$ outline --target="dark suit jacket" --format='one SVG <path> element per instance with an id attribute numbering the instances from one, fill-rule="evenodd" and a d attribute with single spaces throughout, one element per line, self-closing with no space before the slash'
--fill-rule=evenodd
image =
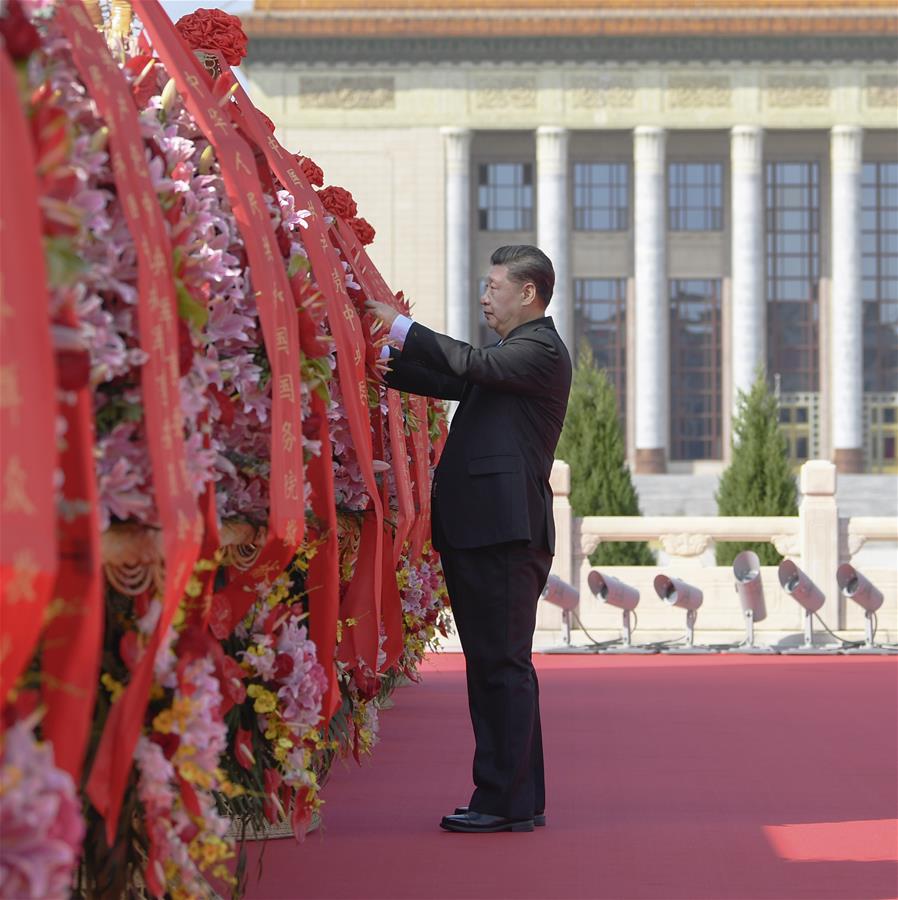
<path id="1" fill-rule="evenodd" d="M 554 526 L 549 476 L 566 411 L 571 380 L 571 360 L 549 316 L 517 326 L 499 345 L 478 349 L 415 323 L 411 326 L 401 352 L 391 351 L 391 371 L 385 379 L 391 387 L 418 394 L 460 401 L 434 479 L 435 544 L 458 548 L 476 548 L 509 541 L 526 540 L 530 546 L 554 552 Z"/>

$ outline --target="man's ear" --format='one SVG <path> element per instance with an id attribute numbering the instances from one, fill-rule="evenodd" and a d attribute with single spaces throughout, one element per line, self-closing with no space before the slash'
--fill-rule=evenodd
<path id="1" fill-rule="evenodd" d="M 536 300 L 537 295 L 535 285 L 531 282 L 526 282 L 523 286 L 523 296 L 522 305 L 529 306 Z"/>

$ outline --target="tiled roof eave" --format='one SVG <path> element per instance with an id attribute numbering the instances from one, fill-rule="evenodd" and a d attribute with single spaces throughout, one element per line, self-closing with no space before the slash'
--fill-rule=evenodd
<path id="1" fill-rule="evenodd" d="M 879 8 L 860 11 L 833 10 L 830 14 L 819 11 L 782 10 L 774 16 L 766 8 L 762 16 L 758 10 L 733 11 L 725 15 L 705 16 L 693 8 L 690 15 L 611 15 L 588 10 L 564 10 L 538 15 L 533 11 L 517 14 L 484 10 L 475 15 L 468 9 L 449 14 L 442 10 L 423 10 L 425 14 L 405 15 L 403 11 L 365 10 L 323 11 L 247 15 L 243 17 L 244 30 L 251 37 L 282 37 L 286 36 L 376 38 L 409 36 L 422 37 L 501 37 L 566 36 L 577 37 L 606 35 L 639 36 L 686 36 L 843 35 L 898 36 L 898 15 Z"/>

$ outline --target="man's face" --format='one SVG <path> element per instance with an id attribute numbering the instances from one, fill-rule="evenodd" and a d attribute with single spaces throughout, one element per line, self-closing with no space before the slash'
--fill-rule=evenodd
<path id="1" fill-rule="evenodd" d="M 487 323 L 503 340 L 510 331 L 528 319 L 533 307 L 535 290 L 532 283 L 520 283 L 509 279 L 507 266 L 494 266 L 490 268 L 486 282 L 486 288 L 480 299 L 481 306 Z"/>

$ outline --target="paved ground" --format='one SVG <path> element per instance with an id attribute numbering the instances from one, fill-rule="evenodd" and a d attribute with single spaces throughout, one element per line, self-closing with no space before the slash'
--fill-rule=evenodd
<path id="1" fill-rule="evenodd" d="M 258 846 L 251 848 L 248 900 L 732 900 L 877 900 L 898 897 L 898 667 L 894 658 L 538 657 L 548 790 L 548 826 L 527 834 L 459 835 L 440 831 L 440 816 L 469 799 L 472 746 L 461 657 L 443 654 L 425 661 L 422 682 L 396 692 L 394 708 L 381 713 L 381 744 L 363 766 L 338 764 L 324 791 L 324 828 L 298 846 L 291 838 L 268 842 L 257 879 Z"/>

